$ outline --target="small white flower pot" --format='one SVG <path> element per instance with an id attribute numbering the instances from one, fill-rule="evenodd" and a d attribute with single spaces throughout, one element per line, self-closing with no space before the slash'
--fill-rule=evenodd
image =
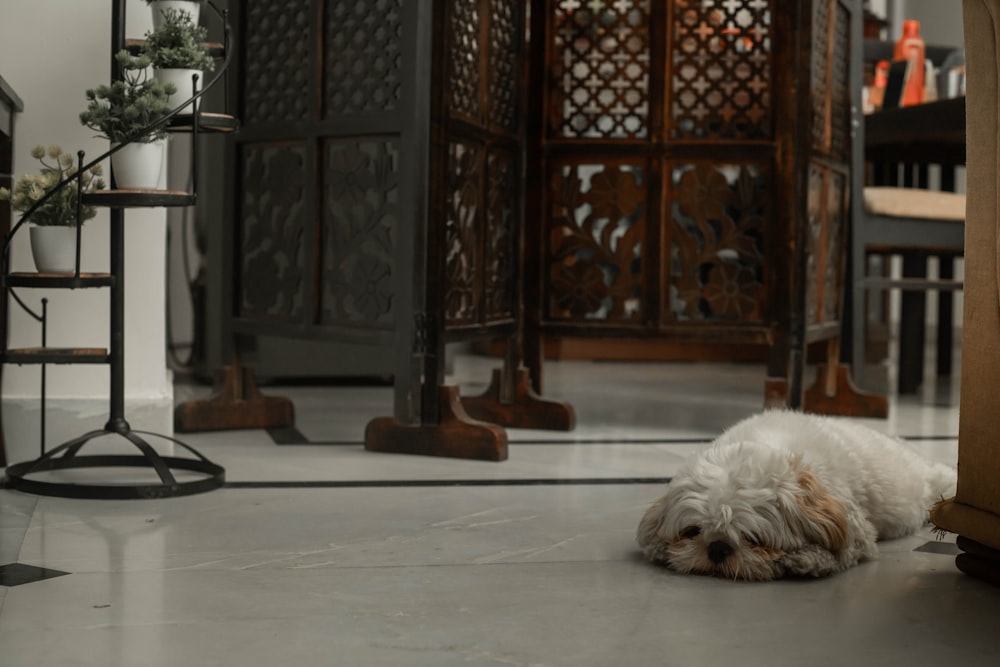
<path id="1" fill-rule="evenodd" d="M 199 22 L 200 9 L 201 3 L 190 0 L 155 0 L 149 4 L 152 14 L 153 28 L 157 30 L 164 21 L 164 13 L 166 9 L 173 9 L 186 12 L 190 14 L 192 23 L 197 25 Z"/>
<path id="2" fill-rule="evenodd" d="M 193 75 L 198 74 L 198 89 L 201 89 L 203 82 L 203 74 L 201 70 L 195 69 L 169 68 L 165 69 L 154 69 L 154 78 L 161 83 L 172 83 L 176 88 L 176 92 L 167 97 L 171 108 L 177 107 L 189 100 L 195 93 Z M 198 102 L 194 103 L 194 110 L 189 108 L 186 112 L 191 113 L 197 110 Z"/>
<path id="3" fill-rule="evenodd" d="M 41 226 L 33 225 L 29 227 L 30 244 L 33 258 L 38 273 L 61 274 L 71 274 L 75 273 L 76 251 L 76 226 Z"/>
<path id="4" fill-rule="evenodd" d="M 120 189 L 156 189 L 159 185 L 164 152 L 166 141 L 163 139 L 148 143 L 132 142 L 111 155 L 112 171 L 116 187 Z"/>

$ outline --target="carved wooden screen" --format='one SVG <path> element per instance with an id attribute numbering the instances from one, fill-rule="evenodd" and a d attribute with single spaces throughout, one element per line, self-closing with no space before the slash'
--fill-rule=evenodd
<path id="1" fill-rule="evenodd" d="M 235 227 L 233 243 L 234 329 L 241 333 L 352 341 L 391 345 L 397 309 L 394 286 L 397 258 L 397 231 L 400 224 L 400 162 L 403 101 L 403 0 L 356 2 L 345 0 L 290 0 L 281 3 L 247 0 L 234 6 L 242 33 L 238 101 L 243 127 L 234 140 L 236 170 L 231 197 Z"/>
<path id="2" fill-rule="evenodd" d="M 504 326 L 509 329 L 516 315 L 519 246 L 518 241 L 522 216 L 522 184 L 520 174 L 522 142 L 521 71 L 524 23 L 524 4 L 518 0 L 467 0 L 447 4 L 441 45 L 446 59 L 441 74 L 445 82 L 443 120 L 447 145 L 445 176 L 434 183 L 436 197 L 444 203 L 445 236 L 443 246 L 439 246 L 444 264 L 444 312 L 452 340 L 474 330 L 481 335 L 484 327 Z"/>
<path id="3" fill-rule="evenodd" d="M 233 331 L 248 336 L 288 336 L 380 346 L 379 359 L 391 359 L 395 386 L 393 416 L 373 419 L 365 433 L 368 449 L 505 459 L 507 438 L 499 424 L 571 428 L 572 409 L 536 399 L 518 369 L 520 347 L 509 344 L 503 377 L 496 374 L 487 395 L 459 400 L 457 388 L 444 386 L 445 344 L 477 336 L 518 341 L 524 314 L 521 297 L 523 204 L 525 2 L 519 0 L 291 0 L 281 3 L 247 0 L 236 5 L 244 44 L 237 97 L 245 127 L 233 143 L 232 219 Z"/>
<path id="4" fill-rule="evenodd" d="M 529 208 L 528 281 L 542 288 L 527 292 L 529 360 L 539 368 L 542 333 L 566 336 L 664 336 L 680 341 L 720 341 L 770 346 L 769 374 L 776 383 L 769 401 L 797 405 L 801 368 L 795 369 L 807 341 L 838 336 L 845 238 L 850 124 L 849 50 L 854 0 L 538 0 L 532 4 L 532 34 L 540 36 L 532 51 L 532 82 L 539 92 L 530 108 L 532 156 L 529 160 Z"/>

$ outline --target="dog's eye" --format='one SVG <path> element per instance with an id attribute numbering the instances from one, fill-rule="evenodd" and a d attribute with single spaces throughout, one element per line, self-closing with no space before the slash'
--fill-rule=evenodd
<path id="1" fill-rule="evenodd" d="M 743 534 L 743 539 L 749 544 L 754 547 L 761 547 L 761 542 L 751 534 Z"/>
<path id="2" fill-rule="evenodd" d="M 700 534 L 701 530 L 698 526 L 689 526 L 683 530 L 680 534 L 681 537 L 685 539 L 692 539 L 696 537 Z"/>

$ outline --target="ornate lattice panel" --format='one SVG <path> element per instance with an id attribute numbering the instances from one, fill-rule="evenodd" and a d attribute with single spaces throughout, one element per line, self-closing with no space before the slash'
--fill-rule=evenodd
<path id="1" fill-rule="evenodd" d="M 481 230 L 481 214 L 484 204 L 481 185 L 484 166 L 484 153 L 481 147 L 470 142 L 454 141 L 449 144 L 449 153 L 447 218 L 445 228 L 445 313 L 449 324 L 473 323 L 478 321 L 481 307 L 478 296 L 479 277 L 482 271 L 478 249 Z"/>
<path id="2" fill-rule="evenodd" d="M 244 70 L 242 78 L 244 103 L 241 113 L 246 124 L 302 120 L 310 117 L 309 96 L 305 92 L 309 90 L 312 69 L 310 65 L 310 36 L 313 17 L 310 0 L 288 0 L 278 3 L 261 0 L 245 0 L 245 33 L 243 46 Z"/>
<path id="3" fill-rule="evenodd" d="M 449 15 L 451 46 L 448 56 L 450 64 L 449 83 L 451 112 L 457 114 L 466 116 L 475 121 L 479 120 L 481 115 L 480 96 L 481 77 L 480 72 L 480 60 L 483 47 L 481 43 L 481 20 L 480 3 L 472 0 L 452 3 Z"/>
<path id="4" fill-rule="evenodd" d="M 345 323 L 386 328 L 393 323 L 393 291 L 392 287 L 394 247 L 399 221 L 398 199 L 399 193 L 398 169 L 399 151 L 395 141 L 376 141 L 328 140 L 323 149 L 322 238 L 322 298 L 321 319 L 323 323 Z"/>
<path id="5" fill-rule="evenodd" d="M 550 133 L 556 136 L 575 138 L 595 137 L 638 138 L 648 136 L 650 61 L 649 40 L 650 0 L 557 0 L 554 7 L 555 32 L 552 46 L 556 55 L 551 62 Z"/>
<path id="6" fill-rule="evenodd" d="M 829 86 L 830 42 L 828 30 L 832 0 L 816 0 L 813 4 L 813 13 L 811 63 L 811 103 L 812 121 L 811 125 L 812 145 L 815 150 L 826 152 L 829 148 L 829 111 L 827 105 L 827 97 L 823 92 Z"/>
<path id="7" fill-rule="evenodd" d="M 305 217 L 306 148 L 298 144 L 248 144 L 243 146 L 239 224 L 239 283 L 241 316 L 254 319 L 295 320 L 301 316 L 304 306 L 304 278 L 302 270 L 305 265 L 306 221 Z"/>
<path id="8" fill-rule="evenodd" d="M 671 165 L 669 170 L 672 195 L 669 202 L 671 214 L 670 270 L 671 280 L 670 310 L 675 320 L 758 322 L 764 314 L 765 267 L 763 245 L 766 221 L 769 215 L 767 194 L 768 170 L 763 164 L 745 164 L 692 163 Z"/>
<path id="9" fill-rule="evenodd" d="M 520 214 L 518 206 L 520 188 L 518 182 L 519 174 L 518 163 L 514 156 L 505 152 L 495 151 L 487 156 L 488 200 L 486 215 L 484 254 L 484 302 L 485 316 L 489 321 L 513 317 L 515 313 L 517 278 L 517 265 L 518 221 Z"/>
<path id="10" fill-rule="evenodd" d="M 831 154 L 838 159 L 846 159 L 849 149 L 849 125 L 851 113 L 850 84 L 850 13 L 836 0 L 817 0 L 813 5 L 813 29 L 811 59 L 812 145 L 815 150 Z"/>
<path id="11" fill-rule="evenodd" d="M 849 11 L 838 2 L 834 2 L 834 54 L 831 60 L 830 96 L 831 100 L 831 140 L 830 151 L 836 159 L 847 160 L 850 152 L 850 127 L 852 115 L 851 106 L 850 71 L 850 31 L 851 17 Z"/>
<path id="12" fill-rule="evenodd" d="M 611 322 L 637 322 L 643 313 L 642 290 L 647 188 L 646 169 L 642 163 L 572 163 L 555 165 L 549 177 L 551 210 L 546 220 L 547 264 L 546 286 L 548 316 L 554 320 L 593 320 Z"/>
<path id="13" fill-rule="evenodd" d="M 758 139 L 772 136 L 771 82 L 770 77 L 772 55 L 771 4 L 768 0 L 674 0 L 671 4 L 671 49 L 669 55 L 670 105 L 670 136 L 677 139 Z"/>
<path id="14" fill-rule="evenodd" d="M 402 0 L 370 0 L 364 3 L 353 0 L 327 0 L 325 8 L 324 63 L 324 115 L 328 117 L 349 114 L 392 111 L 398 107 L 401 93 L 401 71 Z"/>
<path id="15" fill-rule="evenodd" d="M 508 130 L 515 130 L 518 125 L 518 103 L 522 74 L 518 69 L 520 62 L 519 51 L 522 42 L 517 29 L 521 22 L 523 3 L 518 0 L 491 0 L 490 5 L 489 40 L 489 74 L 488 89 L 490 122 Z"/>

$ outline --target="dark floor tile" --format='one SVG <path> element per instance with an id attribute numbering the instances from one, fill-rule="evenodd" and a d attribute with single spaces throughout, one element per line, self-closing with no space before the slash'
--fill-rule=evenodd
<path id="1" fill-rule="evenodd" d="M 12 563 L 0 566 L 0 586 L 6 586 L 11 587 L 66 575 L 70 573 L 53 569 L 44 568 L 20 563 Z"/>

